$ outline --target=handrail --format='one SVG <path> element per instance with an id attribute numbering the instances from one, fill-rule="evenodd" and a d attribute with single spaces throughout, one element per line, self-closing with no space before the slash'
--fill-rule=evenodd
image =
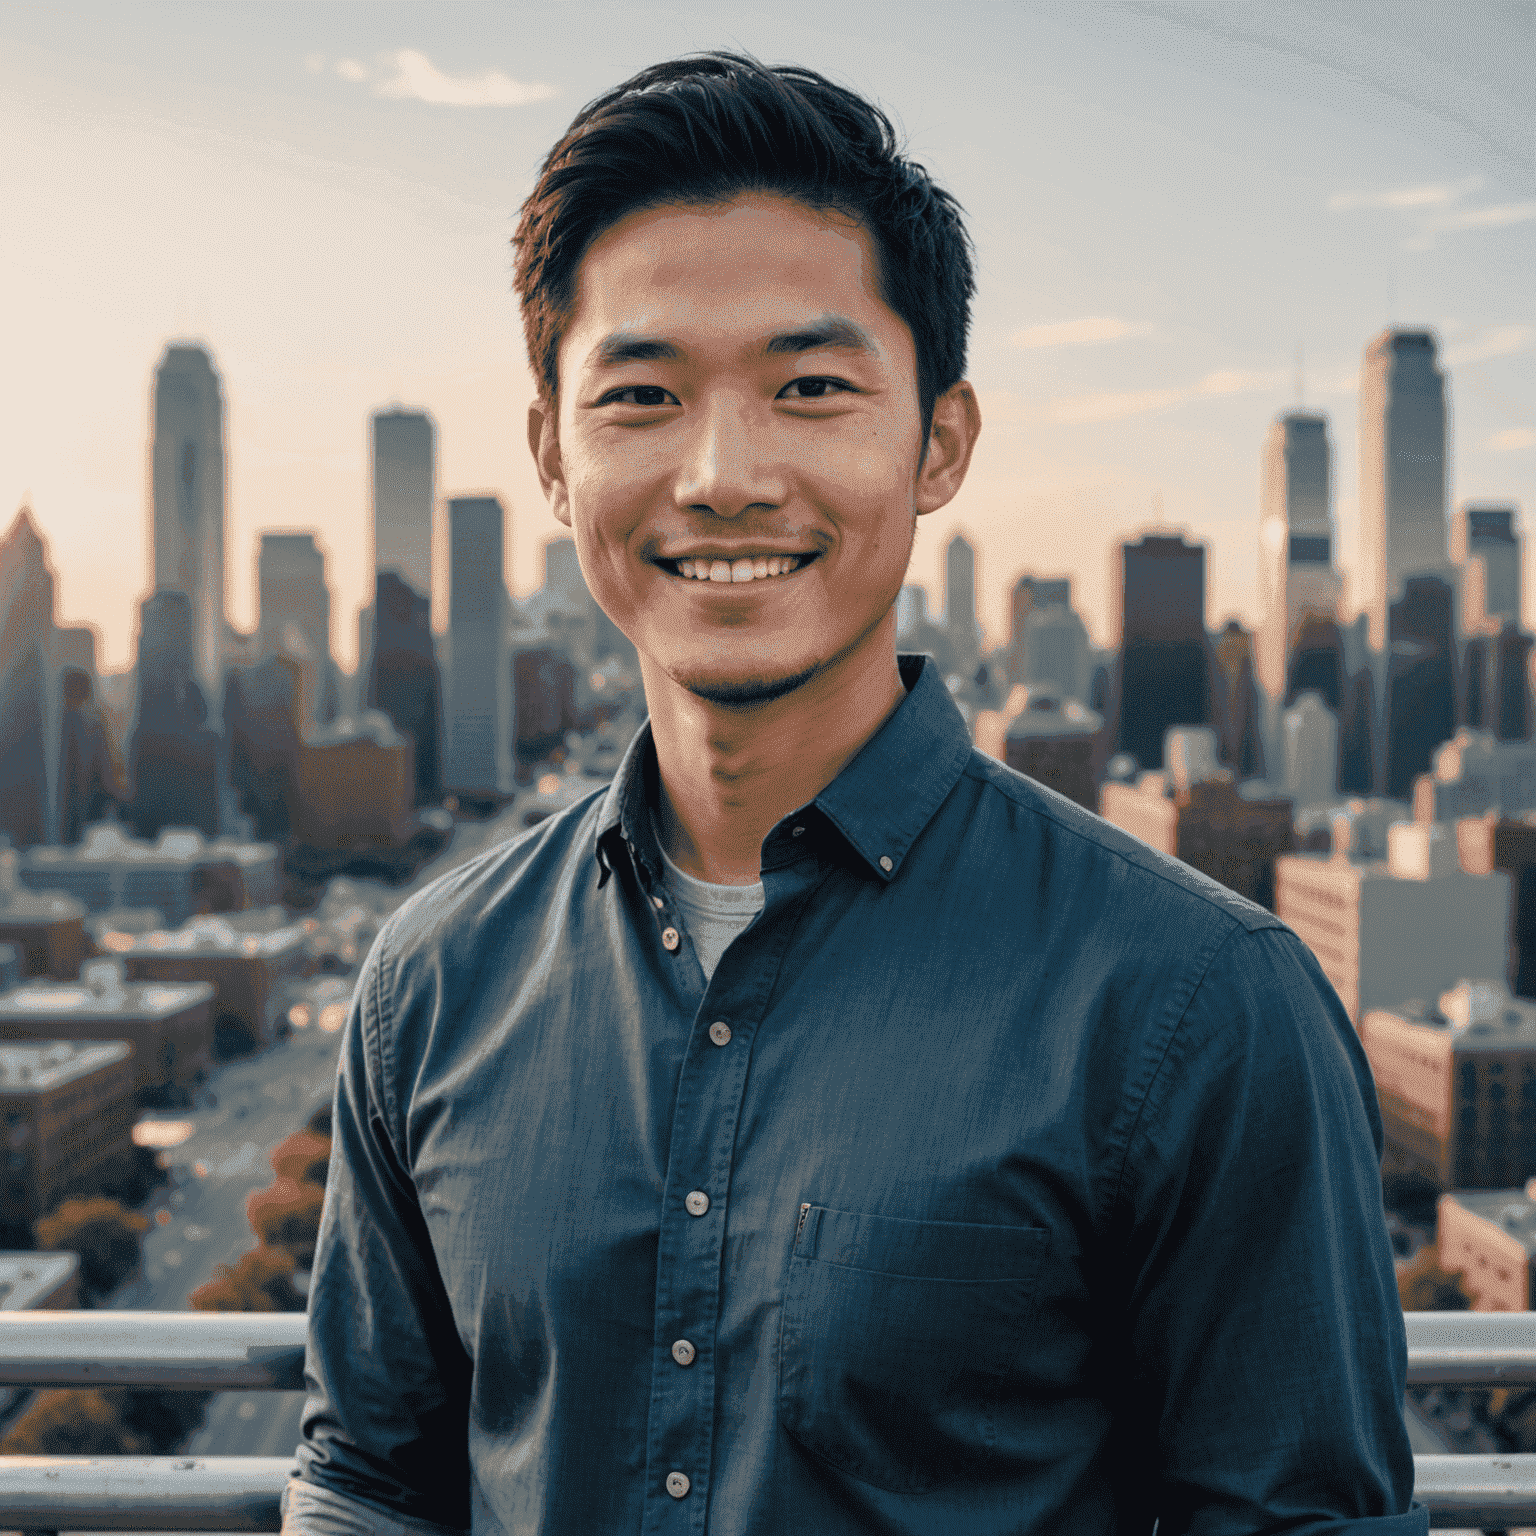
<path id="1" fill-rule="evenodd" d="M 149 1385 L 208 1390 L 301 1390 L 306 1317 L 301 1313 L 0 1312 L 0 1384 L 16 1386 Z M 278 1499 L 293 1466 L 290 1459 L 242 1457 L 0 1457 L 0 1528 L 90 1531 L 279 1531 Z M 1471 1386 L 1536 1385 L 1536 1312 L 1516 1313 L 1411 1313 L 1406 1316 L 1409 1384 Z M 1503 1528 L 1536 1523 L 1536 1455 L 1427 1455 L 1415 1458 L 1416 1496 L 1430 1509 L 1432 1526 Z"/>
<path id="2" fill-rule="evenodd" d="M 0 1311 L 0 1385 L 51 1387 L 148 1385 L 207 1390 L 243 1389 L 302 1390 L 306 1317 L 301 1313 L 242 1313 L 123 1311 Z"/>

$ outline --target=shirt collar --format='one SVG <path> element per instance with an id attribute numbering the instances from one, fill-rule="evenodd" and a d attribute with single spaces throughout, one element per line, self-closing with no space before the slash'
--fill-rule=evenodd
<path id="1" fill-rule="evenodd" d="M 911 846 L 960 777 L 972 747 L 962 716 L 951 698 L 933 659 L 922 655 L 900 655 L 897 660 L 907 693 L 890 717 L 812 803 L 874 874 L 886 882 L 893 878 Z M 636 734 L 605 797 L 597 831 L 597 854 L 606 879 L 617 846 L 626 847 L 647 885 L 659 877 L 660 861 L 650 822 L 650 808 L 656 797 L 656 756 L 648 719 Z M 765 842 L 765 858 L 773 846 L 788 839 L 788 816 Z"/>

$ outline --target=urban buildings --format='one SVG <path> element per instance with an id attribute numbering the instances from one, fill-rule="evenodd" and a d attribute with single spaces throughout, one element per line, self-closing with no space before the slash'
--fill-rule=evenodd
<path id="1" fill-rule="evenodd" d="M 1187 543 L 1180 535 L 1147 534 L 1138 542 L 1121 545 L 1114 567 L 1114 599 L 1110 617 L 1118 622 L 1114 641 L 1119 651 L 1116 748 L 1131 754 L 1145 770 L 1162 767 L 1164 735 L 1171 727 L 1203 725 L 1210 715 L 1211 685 L 1205 613 L 1205 546 Z"/>
<path id="2" fill-rule="evenodd" d="M 1091 811 L 1098 809 L 1098 792 L 1094 772 L 1097 738 L 1104 725 L 1102 717 L 1049 685 L 1015 685 L 1001 711 L 978 711 L 974 727 L 976 745 L 1007 764 Z"/>
<path id="3" fill-rule="evenodd" d="M 1536 1254 L 1536 1204 L 1527 1188 L 1497 1190 L 1455 1190 L 1442 1195 L 1438 1202 L 1437 1238 L 1441 1268 L 1458 1274 L 1476 1312 L 1531 1311 L 1533 1304 L 1531 1261 Z"/>
<path id="4" fill-rule="evenodd" d="M 1091 682 L 1092 651 L 1086 627 L 1071 605 L 1071 578 L 1038 579 L 1025 575 L 1015 583 L 1010 600 L 1010 639 L 1006 670 L 1008 682 L 1055 690 L 1066 698 L 1081 701 L 1087 700 Z"/>
<path id="5" fill-rule="evenodd" d="M 1356 833 L 1346 817 L 1336 817 L 1332 854 L 1287 854 L 1277 859 L 1275 912 L 1311 948 L 1357 1026 L 1370 1010 L 1395 1008 L 1408 999 L 1433 999 L 1465 977 L 1504 976 L 1511 895 L 1509 876 L 1499 871 L 1474 876 L 1461 869 L 1453 832 L 1442 825 L 1399 821 L 1387 827 L 1387 857 L 1357 857 L 1348 839 Z"/>
<path id="6" fill-rule="evenodd" d="M 209 712 L 216 712 L 221 702 L 226 600 L 225 528 L 226 524 L 225 409 L 221 382 L 208 351 L 201 346 L 169 345 L 156 368 L 153 389 L 153 439 L 151 449 L 151 479 L 154 589 L 183 594 L 188 602 L 190 671 L 202 690 Z"/>
<path id="7" fill-rule="evenodd" d="M 0 1225 L 13 1232 L 29 1230 L 36 1218 L 69 1194 L 92 1192 L 98 1179 L 108 1179 L 131 1153 L 131 1127 L 134 1113 L 132 1046 L 121 1040 L 89 1042 L 54 1040 L 0 1044 L 0 1113 L 7 1128 L 7 1163 L 0 1181 Z"/>
<path id="8" fill-rule="evenodd" d="M 512 665 L 508 642 L 508 602 L 503 575 L 506 513 L 498 496 L 455 497 L 449 501 L 450 537 L 450 633 L 451 669 L 448 696 L 444 786 L 459 796 L 508 794 L 513 788 Z"/>
<path id="9" fill-rule="evenodd" d="M 1273 908 L 1275 860 L 1293 845 L 1292 802 L 1282 798 L 1249 799 L 1240 794 L 1228 771 L 1216 766 L 1216 734 L 1207 728 L 1170 731 L 1169 754 L 1175 759 L 1164 772 L 1144 771 L 1136 783 L 1105 782 L 1100 789 L 1100 815 L 1158 850 L 1180 859 L 1246 898 Z"/>
<path id="10" fill-rule="evenodd" d="M 370 710 L 358 718 L 344 716 L 313 732 L 301 747 L 293 835 L 304 846 L 329 851 L 386 849 L 404 844 L 409 837 L 416 787 L 411 740 L 397 731 L 387 714 Z"/>
<path id="11" fill-rule="evenodd" d="M 1407 1001 L 1393 1008 L 1367 1011 L 1360 1022 L 1361 1041 L 1373 1069 L 1393 1171 L 1418 1175 L 1442 1190 L 1507 1188 L 1536 1174 L 1536 1005 L 1511 999 L 1501 979 L 1461 982 L 1433 1003 Z"/>
<path id="12" fill-rule="evenodd" d="M 50 840 L 55 832 L 56 809 L 51 792 L 57 771 L 58 692 L 55 671 L 55 586 L 44 545 L 28 508 L 22 507 L 0 544 L 0 831 L 18 848 Z"/>
<path id="13" fill-rule="evenodd" d="M 377 412 L 372 417 L 372 488 L 374 569 L 376 578 L 390 572 L 408 585 L 417 596 L 426 600 L 429 618 L 432 592 L 432 535 L 436 477 L 436 426 L 427 413 L 396 408 Z"/>
<path id="14" fill-rule="evenodd" d="M 1327 418 L 1316 413 L 1294 412 L 1279 417 L 1271 426 L 1263 451 L 1259 543 L 1259 622 L 1256 633 L 1256 674 L 1270 701 L 1286 699 L 1290 652 L 1304 618 L 1337 619 L 1342 582 L 1334 563 L 1330 449 Z"/>
<path id="15" fill-rule="evenodd" d="M 1495 631 L 1506 623 L 1522 624 L 1521 540 L 1516 526 L 1517 510 L 1513 505 L 1464 502 L 1451 519 L 1450 558 L 1464 569 L 1463 598 L 1465 630 L 1469 633 L 1491 625 Z"/>
<path id="16" fill-rule="evenodd" d="M 1389 328 L 1368 343 L 1362 364 L 1359 421 L 1359 483 L 1360 555 L 1357 573 L 1362 610 L 1367 614 L 1371 650 L 1384 654 L 1389 644 L 1388 613 L 1407 576 L 1442 571 L 1448 563 L 1447 512 L 1446 394 L 1434 337 L 1430 331 Z"/>
<path id="17" fill-rule="evenodd" d="M 979 657 L 981 632 L 977 616 L 976 591 L 976 555 L 974 547 L 963 535 L 955 534 L 945 548 L 943 624 L 953 655 L 953 670 L 968 678 L 975 671 Z"/>
<path id="18" fill-rule="evenodd" d="M 330 638 L 331 596 L 326 577 L 326 558 L 313 533 L 262 533 L 258 557 L 258 650 L 263 657 L 284 653 L 300 663 L 299 720 L 303 726 L 328 721 L 336 712 Z"/>

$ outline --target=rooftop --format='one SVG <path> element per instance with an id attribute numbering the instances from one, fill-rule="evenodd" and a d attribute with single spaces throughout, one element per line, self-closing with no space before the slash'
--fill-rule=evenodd
<path id="1" fill-rule="evenodd" d="M 131 1055 L 133 1047 L 126 1041 L 55 1041 L 7 1042 L 0 1044 L 0 1093 L 9 1095 L 47 1091 L 100 1070 Z"/>

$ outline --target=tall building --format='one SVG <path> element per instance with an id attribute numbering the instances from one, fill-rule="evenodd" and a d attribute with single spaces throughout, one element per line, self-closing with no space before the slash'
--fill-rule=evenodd
<path id="1" fill-rule="evenodd" d="M 506 513 L 498 496 L 487 495 L 452 498 L 448 504 L 450 527 L 450 628 L 452 666 L 449 680 L 444 785 L 459 793 L 500 795 L 513 788 L 512 661 L 507 639 L 508 601 L 503 578 Z"/>
<path id="2" fill-rule="evenodd" d="M 1271 426 L 1263 452 L 1260 536 L 1260 622 L 1256 636 L 1256 667 L 1259 683 L 1272 701 L 1286 696 L 1290 652 L 1304 618 L 1336 619 L 1342 583 L 1334 564 L 1331 501 L 1331 456 L 1326 416 L 1298 411 L 1278 418 Z"/>
<path id="3" fill-rule="evenodd" d="M 55 586 L 45 547 L 28 508 L 22 507 L 0 544 L 0 830 L 17 848 L 52 841 L 56 830 L 51 791 L 57 770 L 57 734 L 60 709 L 55 663 Z"/>
<path id="4" fill-rule="evenodd" d="M 326 558 L 312 533 L 262 533 L 258 556 L 258 649 L 263 658 L 282 653 L 296 656 L 291 634 L 296 630 L 312 664 L 313 682 L 305 672 L 299 705 L 299 720 L 305 725 L 328 718 L 321 704 L 331 675 L 330 622 L 331 596 L 326 579 Z"/>
<path id="5" fill-rule="evenodd" d="M 1119 624 L 1119 657 L 1117 750 L 1129 752 L 1145 770 L 1162 767 L 1164 735 L 1170 727 L 1203 725 L 1210 716 L 1210 671 L 1205 618 L 1205 545 L 1185 543 L 1181 536 L 1147 534 L 1140 542 L 1121 545 L 1113 573 L 1118 596 L 1110 611 Z"/>
<path id="6" fill-rule="evenodd" d="M 428 413 L 396 409 L 374 413 L 372 420 L 373 452 L 372 456 L 375 578 L 390 573 L 407 583 L 418 596 L 427 599 L 429 619 L 432 588 L 432 533 L 435 498 L 435 425 Z"/>
<path id="7" fill-rule="evenodd" d="M 1368 344 L 1362 364 L 1359 427 L 1360 595 L 1369 623 L 1370 649 L 1382 653 L 1388 645 L 1388 613 L 1407 575 L 1442 572 L 1447 563 L 1447 406 L 1444 376 L 1437 363 L 1435 336 L 1429 331 L 1387 329 Z"/>
<path id="8" fill-rule="evenodd" d="M 153 406 L 152 483 L 155 590 L 184 593 L 191 612 L 192 671 L 211 709 L 217 710 L 221 698 L 226 594 L 225 545 L 226 500 L 225 409 L 220 378 L 206 349 L 200 346 L 170 345 L 156 368 Z"/>
<path id="9" fill-rule="evenodd" d="M 968 674 L 975 668 L 980 648 L 980 631 L 977 616 L 974 546 L 962 535 L 956 534 L 946 546 L 943 624 L 955 653 L 956 669 Z"/>
<path id="10" fill-rule="evenodd" d="M 1517 508 L 1509 504 L 1496 505 L 1464 502 L 1451 519 L 1450 558 L 1465 568 L 1463 625 L 1467 632 L 1497 631 L 1504 623 L 1520 626 L 1522 613 L 1521 540 L 1516 525 Z"/>

